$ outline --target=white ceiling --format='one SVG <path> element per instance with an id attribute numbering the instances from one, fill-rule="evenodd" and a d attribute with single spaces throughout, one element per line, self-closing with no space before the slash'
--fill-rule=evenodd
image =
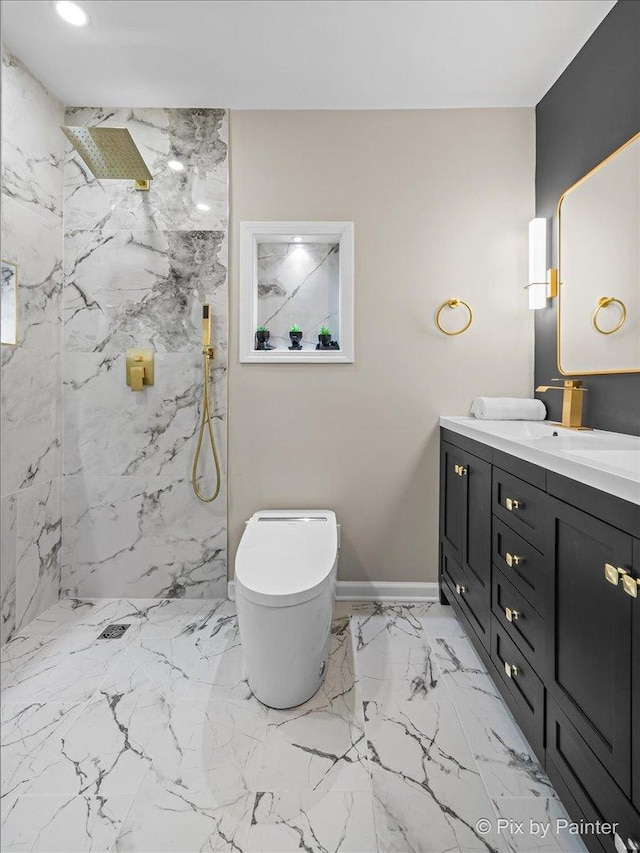
<path id="1" fill-rule="evenodd" d="M 63 102 L 73 105 L 199 106 L 244 109 L 354 109 L 533 106 L 541 99 L 612 7 L 615 0 L 78 0 L 91 17 L 89 26 L 76 29 L 59 19 L 50 0 L 3 0 L 3 41 Z"/>

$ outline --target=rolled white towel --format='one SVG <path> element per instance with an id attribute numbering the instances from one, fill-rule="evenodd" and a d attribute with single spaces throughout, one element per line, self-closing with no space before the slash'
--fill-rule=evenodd
<path id="1" fill-rule="evenodd" d="M 543 401 L 536 399 L 478 397 L 473 402 L 470 413 L 479 419 L 492 420 L 544 420 L 546 416 L 546 408 Z"/>

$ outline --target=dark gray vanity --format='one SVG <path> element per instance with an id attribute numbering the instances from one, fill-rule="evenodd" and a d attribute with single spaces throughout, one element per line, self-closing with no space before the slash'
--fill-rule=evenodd
<path id="1" fill-rule="evenodd" d="M 640 850 L 640 490 L 634 470 L 624 476 L 624 459 L 635 467 L 638 457 L 633 438 L 608 441 L 606 433 L 592 433 L 591 444 L 560 430 L 555 436 L 551 424 L 505 427 L 502 436 L 468 418 L 441 419 L 440 515 L 440 586 L 442 601 L 451 605 L 573 819 L 617 823 L 617 836 L 583 836 L 589 851 Z"/>

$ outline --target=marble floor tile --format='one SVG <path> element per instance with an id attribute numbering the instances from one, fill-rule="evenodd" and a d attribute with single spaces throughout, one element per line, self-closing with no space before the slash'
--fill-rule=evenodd
<path id="1" fill-rule="evenodd" d="M 105 853 L 112 850 L 118 831 L 131 805 L 132 796 L 116 795 L 107 798 L 95 796 L 74 796 L 50 794 L 38 796 L 27 796 L 19 798 L 2 810 L 2 836 L 3 850 L 12 853 L 35 851 L 42 853 Z"/>
<path id="2" fill-rule="evenodd" d="M 16 557 L 17 535 L 17 494 L 1 497 L 1 510 L 0 521 L 1 525 L 0 548 L 0 646 L 4 645 L 14 634 L 16 626 Z"/>
<path id="3" fill-rule="evenodd" d="M 448 702 L 403 702 L 391 707 L 368 701 L 365 705 L 365 726 L 369 748 L 377 834 L 380 850 L 417 853 L 443 853 L 450 850 L 487 851 L 502 851 L 505 845 L 495 831 L 484 837 L 475 829 L 478 819 L 493 815 L 492 806 L 452 704 Z"/>
<path id="4" fill-rule="evenodd" d="M 430 602 L 420 606 L 420 612 L 419 619 L 426 636 L 430 641 L 439 638 L 466 638 L 465 631 L 456 617 L 453 613 L 451 607 L 435 602 Z"/>
<path id="5" fill-rule="evenodd" d="M 159 779 L 154 779 L 140 789 L 122 826 L 113 849 L 119 853 L 184 853 L 194 851 L 235 851 L 241 853 L 246 849 L 246 841 L 254 796 L 245 791 L 235 792 L 229 790 L 223 794 L 217 794 L 204 790 L 192 790 L 183 785 L 170 785 Z"/>
<path id="6" fill-rule="evenodd" d="M 371 798 L 370 793 L 357 791 L 345 792 L 331 791 L 322 793 L 285 793 L 261 792 L 256 794 L 246 846 L 246 853 L 287 853 L 302 850 L 313 853 L 374 853 L 377 849 Z"/>
<path id="7" fill-rule="evenodd" d="M 538 797 L 534 798 L 522 797 L 515 798 L 503 797 L 494 802 L 497 818 L 502 824 L 499 829 L 506 839 L 510 853 L 586 853 L 587 849 L 579 836 L 569 831 L 568 826 L 571 821 L 564 808 L 557 798 Z"/>

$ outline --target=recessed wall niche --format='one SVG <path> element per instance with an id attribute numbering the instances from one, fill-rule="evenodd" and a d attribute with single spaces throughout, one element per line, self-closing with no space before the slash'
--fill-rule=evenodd
<path id="1" fill-rule="evenodd" d="M 242 222 L 241 229 L 240 362 L 303 363 L 353 363 L 353 222 Z"/>

